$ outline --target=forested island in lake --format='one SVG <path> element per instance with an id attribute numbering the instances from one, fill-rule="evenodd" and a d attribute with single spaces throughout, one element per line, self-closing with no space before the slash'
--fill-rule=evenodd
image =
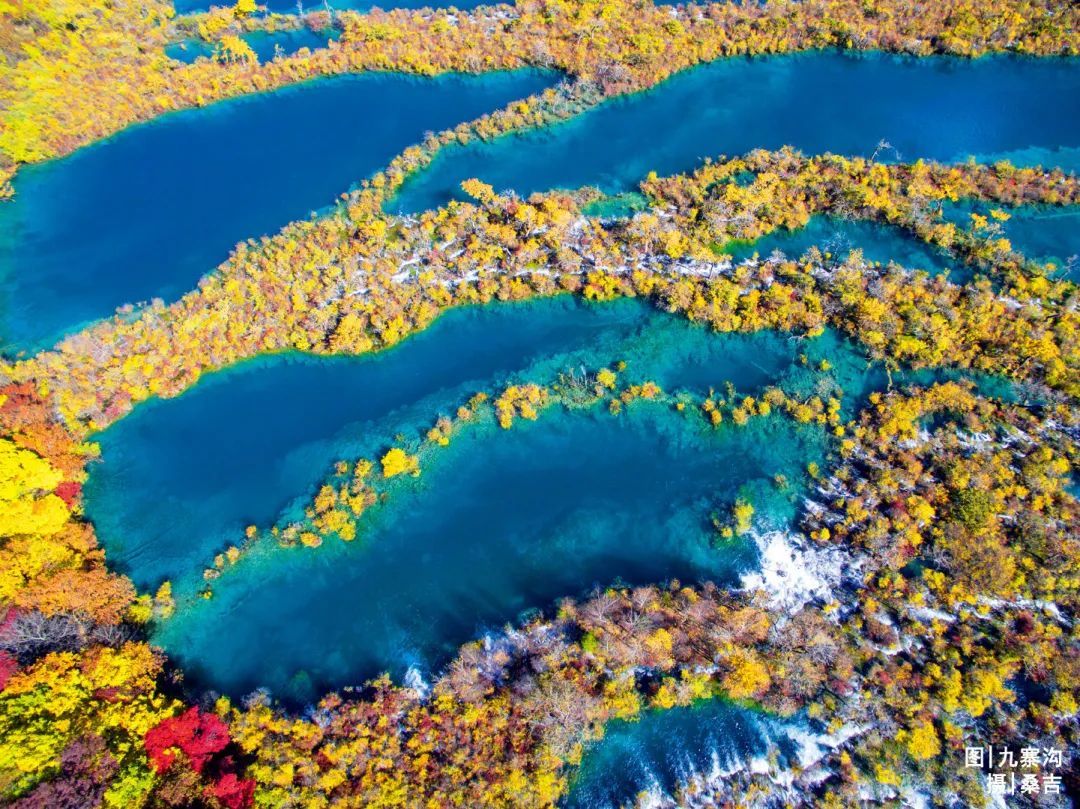
<path id="1" fill-rule="evenodd" d="M 118 0 L 0 0 L 0 804 L 21 809 L 325 807 L 1066 807 L 1080 794 L 1080 488 L 1080 6 L 1067 0 L 778 0 L 677 4 L 637 0 L 519 0 L 516 4 Z"/>

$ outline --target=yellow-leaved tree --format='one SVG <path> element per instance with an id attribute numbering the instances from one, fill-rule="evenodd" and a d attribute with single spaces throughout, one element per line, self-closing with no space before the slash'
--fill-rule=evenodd
<path id="1" fill-rule="evenodd" d="M 48 535 L 55 533 L 61 529 L 69 517 L 69 511 L 64 501 L 53 492 L 62 479 L 62 473 L 36 454 L 28 450 L 20 448 L 8 439 L 0 439 L 0 536 L 10 536 L 22 534 Z"/>
<path id="2" fill-rule="evenodd" d="M 395 447 L 391 449 L 382 457 L 381 461 L 384 477 L 388 478 L 407 473 L 415 475 L 419 475 L 419 465 L 417 457 L 410 455 L 403 450 Z"/>
<path id="3" fill-rule="evenodd" d="M 761 696 L 769 687 L 771 679 L 765 664 L 757 653 L 751 650 L 738 650 L 724 662 L 731 668 L 723 677 L 721 683 L 723 689 L 731 699 L 752 699 Z"/>

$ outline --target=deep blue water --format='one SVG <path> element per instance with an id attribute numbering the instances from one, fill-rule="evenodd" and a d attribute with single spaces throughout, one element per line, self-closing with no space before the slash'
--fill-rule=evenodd
<path id="1" fill-rule="evenodd" d="M 643 792 L 674 797 L 677 789 L 693 776 L 706 777 L 746 765 L 751 759 L 765 756 L 771 748 L 776 747 L 781 765 L 793 764 L 798 754 L 796 743 L 784 733 L 798 724 L 795 720 L 782 721 L 752 709 L 739 706 L 721 699 L 708 699 L 686 707 L 645 711 L 637 721 L 614 721 L 606 727 L 604 737 L 587 748 L 580 768 L 571 782 L 571 788 L 561 805 L 565 809 L 619 809 Z"/>
<path id="2" fill-rule="evenodd" d="M 282 56 L 292 55 L 304 47 L 313 50 L 326 46 L 335 35 L 333 31 L 315 32 L 305 27 L 298 30 L 281 31 L 272 33 L 262 32 L 253 32 L 242 36 L 243 40 L 252 47 L 260 63 L 270 61 L 278 55 L 278 47 Z M 199 40 L 191 40 L 166 47 L 165 52 L 171 57 L 187 63 L 193 62 L 201 56 L 211 56 L 214 50 L 212 44 Z"/>
<path id="3" fill-rule="evenodd" d="M 475 77 L 447 76 L 431 80 L 386 73 L 329 79 L 165 116 L 59 160 L 19 170 L 15 199 L 0 206 L 0 347 L 9 352 L 42 347 L 82 324 L 111 314 L 119 306 L 156 297 L 175 300 L 227 257 L 236 242 L 276 231 L 288 222 L 330 204 L 353 183 L 376 171 L 407 145 L 420 141 L 426 131 L 454 125 L 534 92 L 554 81 L 555 75 L 528 71 Z"/>
<path id="4" fill-rule="evenodd" d="M 558 187 L 596 185 L 610 193 L 632 190 L 651 170 L 664 174 L 692 170 L 702 158 L 791 145 L 808 153 L 831 152 L 869 156 L 883 138 L 896 149 L 883 151 L 880 158 L 961 160 L 974 153 L 987 158 L 1008 152 L 1018 164 L 1080 165 L 1080 60 L 985 57 L 974 60 L 939 57 L 920 59 L 880 54 L 814 53 L 775 57 L 727 59 L 686 71 L 647 92 L 613 101 L 571 121 L 549 129 L 448 150 L 427 171 L 410 180 L 388 210 L 417 211 L 463 197 L 458 184 L 471 176 L 522 194 Z"/>

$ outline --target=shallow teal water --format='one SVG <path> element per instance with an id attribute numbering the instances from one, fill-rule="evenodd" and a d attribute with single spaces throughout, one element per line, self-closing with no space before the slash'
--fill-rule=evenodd
<path id="1" fill-rule="evenodd" d="M 794 743 L 784 730 L 798 726 L 795 720 L 782 721 L 752 709 L 738 706 L 721 699 L 710 699 L 686 707 L 647 711 L 635 722 L 617 721 L 608 724 L 604 737 L 587 749 L 582 763 L 561 806 L 565 809 L 616 809 L 629 803 L 640 793 L 645 791 L 673 797 L 676 789 L 693 776 L 706 776 L 744 766 L 752 759 L 766 755 L 771 746 L 777 748 L 781 763 L 793 761 L 797 755 Z"/>
<path id="2" fill-rule="evenodd" d="M 550 412 L 505 432 L 493 425 L 460 436 L 425 465 L 419 480 L 405 480 L 386 504 L 366 514 L 357 539 L 348 544 L 331 537 L 317 550 L 272 548 L 245 560 L 215 583 L 213 598 L 184 607 L 153 636 L 184 667 L 187 678 L 237 696 L 262 685 L 287 702 L 307 702 L 333 687 L 358 683 L 387 670 L 400 681 L 411 666 L 428 675 L 448 663 L 460 645 L 537 608 L 550 608 L 561 596 L 579 596 L 621 580 L 632 585 L 664 580 L 736 582 L 738 573 L 753 566 L 757 552 L 750 543 L 718 543 L 709 516 L 730 506 L 741 492 L 759 504 L 759 518 L 778 521 L 793 513 L 807 462 L 823 460 L 825 438 L 820 432 L 777 417 L 715 431 L 662 405 L 641 404 L 617 418 L 603 412 Z M 771 480 L 782 473 L 794 484 L 781 496 Z"/>
<path id="3" fill-rule="evenodd" d="M 284 224 L 330 204 L 352 184 L 378 169 L 403 148 L 422 139 L 425 132 L 468 120 L 554 82 L 554 75 L 528 71 L 474 77 L 448 76 L 434 79 L 378 74 L 320 80 L 272 93 L 246 97 L 172 115 L 130 129 L 64 159 L 22 169 L 15 181 L 16 199 L 0 206 L 0 350 L 38 349 L 88 321 L 109 315 L 119 306 L 156 297 L 172 300 L 194 287 L 198 279 L 218 265 L 238 241 L 278 231 Z"/>
<path id="4" fill-rule="evenodd" d="M 945 218 L 964 227 L 971 227 L 970 213 L 974 212 L 986 216 L 992 207 L 1010 213 L 1010 218 L 1000 224 L 1002 235 L 1010 240 L 1014 249 L 1022 253 L 1028 258 L 1044 263 L 1053 263 L 1058 274 L 1074 280 L 1080 279 L 1080 206 L 1023 206 L 1017 207 L 995 206 L 967 201 L 945 207 Z"/>
<path id="5" fill-rule="evenodd" d="M 730 380 L 749 393 L 787 373 L 807 373 L 795 360 L 798 344 L 774 333 L 722 336 L 632 299 L 591 306 L 566 297 L 528 303 L 456 310 L 444 314 L 434 325 L 389 351 L 358 358 L 323 358 L 292 354 L 256 360 L 206 377 L 193 388 L 172 400 L 151 400 L 97 437 L 104 459 L 92 466 L 86 489 L 87 510 L 107 549 L 111 563 L 128 573 L 143 588 L 155 588 L 162 580 L 199 572 L 215 552 L 239 539 L 246 524 L 271 524 L 289 502 L 314 490 L 336 459 L 377 451 L 410 419 L 429 427 L 439 412 L 451 412 L 476 391 L 500 386 L 514 373 L 553 379 L 559 371 L 629 360 L 627 381 L 651 379 L 670 389 L 719 389 Z"/>
<path id="6" fill-rule="evenodd" d="M 252 48 L 261 64 L 273 59 L 279 55 L 286 56 L 294 54 L 303 48 L 314 50 L 325 47 L 335 35 L 334 31 L 316 32 L 306 28 L 296 30 L 273 32 L 255 32 L 243 35 L 242 39 Z M 213 55 L 214 45 L 201 40 L 192 40 L 165 47 L 166 55 L 183 62 L 191 63 L 200 57 Z"/>
<path id="7" fill-rule="evenodd" d="M 605 219 L 616 219 L 632 217 L 637 212 L 647 210 L 649 206 L 648 198 L 638 192 L 631 191 L 605 197 L 582 207 L 582 211 L 585 215 Z"/>
<path id="8" fill-rule="evenodd" d="M 962 265 L 945 252 L 914 238 L 898 228 L 860 220 L 841 220 L 826 216 L 814 216 L 806 226 L 794 231 L 780 230 L 754 241 L 733 246 L 727 251 L 736 262 L 756 255 L 763 260 L 778 250 L 790 258 L 799 258 L 814 246 L 831 255 L 834 260 L 842 261 L 854 250 L 861 250 L 865 260 L 887 264 L 891 261 L 911 270 L 924 270 L 932 274 L 949 272 L 954 281 L 967 274 Z"/>
<path id="9" fill-rule="evenodd" d="M 975 60 L 820 52 L 787 56 L 724 60 L 678 74 L 651 91 L 614 101 L 573 120 L 546 130 L 455 148 L 440 155 L 429 170 L 411 179 L 387 209 L 416 212 L 462 196 L 458 183 L 472 176 L 521 194 L 558 187 L 596 185 L 611 194 L 632 189 L 651 171 L 673 173 L 693 169 L 702 158 L 791 145 L 808 153 L 826 152 L 870 156 L 883 138 L 896 148 L 882 153 L 881 158 L 961 160 L 974 153 L 988 158 L 1008 151 L 1019 164 L 1047 164 L 1080 169 L 1080 60 L 986 57 Z"/>

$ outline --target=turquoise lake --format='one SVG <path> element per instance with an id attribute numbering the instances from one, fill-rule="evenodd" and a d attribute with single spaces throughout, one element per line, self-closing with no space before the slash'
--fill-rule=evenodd
<path id="1" fill-rule="evenodd" d="M 551 413 L 505 433 L 494 428 L 463 433 L 402 496 L 364 516 L 361 538 L 349 545 L 331 537 L 319 550 L 285 549 L 247 559 L 215 584 L 216 596 L 165 623 L 159 639 L 198 679 L 235 694 L 262 684 L 285 698 L 300 699 L 389 670 L 400 676 L 411 665 L 434 671 L 481 628 L 497 628 L 527 609 L 548 607 L 556 598 L 622 579 L 643 582 L 670 577 L 730 579 L 755 561 L 752 548 L 714 549 L 710 516 L 744 494 L 757 504 L 761 519 L 779 523 L 794 517 L 802 472 L 810 460 L 824 460 L 824 434 L 774 417 L 741 429 L 703 430 L 696 418 L 645 403 L 620 419 L 601 413 Z M 853 379 L 870 371 L 852 348 L 831 333 L 809 342 L 774 333 L 721 335 L 633 300 L 591 305 L 567 298 L 453 311 L 395 349 L 365 358 L 282 357 L 255 361 L 208 377 L 176 399 L 149 402 L 99 436 L 103 459 L 92 467 L 85 503 L 112 564 L 149 590 L 168 577 L 183 593 L 197 589 L 203 567 L 251 523 L 266 528 L 307 501 L 337 460 L 379 456 L 401 434 L 414 438 L 477 390 L 498 388 L 511 378 L 552 379 L 562 370 L 627 362 L 626 381 L 655 380 L 670 390 L 722 391 L 726 381 L 748 394 L 776 381 L 801 395 L 832 390 L 833 378 L 813 369 L 820 351 Z M 249 654 L 273 623 L 281 647 L 265 657 Z M 305 615 L 328 599 L 345 599 L 306 621 L 280 623 L 286 614 Z M 218 626 L 222 609 L 232 615 L 228 642 L 200 627 Z M 782 492 L 771 481 L 779 472 L 793 485 Z"/>
<path id="2" fill-rule="evenodd" d="M 387 208 L 396 211 L 418 211 L 464 197 L 458 183 L 475 176 L 501 190 L 512 189 L 523 195 L 540 190 L 596 185 L 611 194 L 632 189 L 652 170 L 665 174 L 691 170 L 704 158 L 791 145 L 809 154 L 824 152 L 870 156 L 883 138 L 896 149 L 883 151 L 880 158 L 962 160 L 973 153 L 982 157 L 1008 156 L 1019 165 L 1044 164 L 1080 169 L 1080 60 L 988 57 L 973 60 L 938 57 L 920 59 L 875 53 L 851 54 L 819 52 L 786 56 L 723 60 L 680 73 L 650 91 L 610 102 L 575 119 L 548 129 L 444 151 L 427 171 L 411 179 Z"/>
<path id="3" fill-rule="evenodd" d="M 422 139 L 425 132 L 451 126 L 539 90 L 555 81 L 556 75 L 526 71 L 475 77 L 451 76 L 427 79 L 385 73 L 329 79 L 168 115 L 58 160 L 21 169 L 15 181 L 16 198 L 0 206 L 0 347 L 7 352 L 41 348 L 89 321 L 111 315 L 117 306 L 158 297 L 171 300 L 194 288 L 198 279 L 223 261 L 238 241 L 278 231 L 285 224 L 329 205 L 352 184 L 379 169 L 406 146 Z"/>
<path id="4" fill-rule="evenodd" d="M 668 389 L 721 390 L 728 380 L 747 393 L 783 378 L 806 394 L 823 380 L 795 359 L 806 346 L 779 334 L 721 335 L 633 299 L 589 305 L 568 296 L 534 302 L 452 310 L 394 349 L 358 358 L 290 354 L 254 360 L 206 377 L 176 399 L 149 401 L 93 439 L 101 445 L 103 460 L 93 465 L 86 487 L 87 511 L 108 549 L 110 561 L 147 590 L 166 580 L 199 573 L 214 553 L 239 539 L 246 524 L 271 524 L 294 498 L 307 499 L 337 459 L 379 453 L 406 424 L 425 430 L 439 413 L 451 413 L 476 391 L 500 386 L 516 375 L 553 379 L 561 371 L 628 361 L 627 381 L 654 380 Z M 853 380 L 867 363 L 831 334 L 814 342 Z"/>
<path id="5" fill-rule="evenodd" d="M 776 750 L 781 764 L 793 762 L 799 753 L 795 742 L 785 731 L 798 725 L 794 720 L 783 721 L 720 699 L 710 699 L 685 707 L 647 711 L 635 722 L 617 720 L 606 727 L 604 737 L 587 748 L 581 767 L 572 779 L 569 793 L 560 805 L 564 809 L 618 809 L 641 793 L 674 797 L 676 790 L 694 776 L 706 778 L 744 766 L 752 759 L 764 756 L 772 749 Z"/>

